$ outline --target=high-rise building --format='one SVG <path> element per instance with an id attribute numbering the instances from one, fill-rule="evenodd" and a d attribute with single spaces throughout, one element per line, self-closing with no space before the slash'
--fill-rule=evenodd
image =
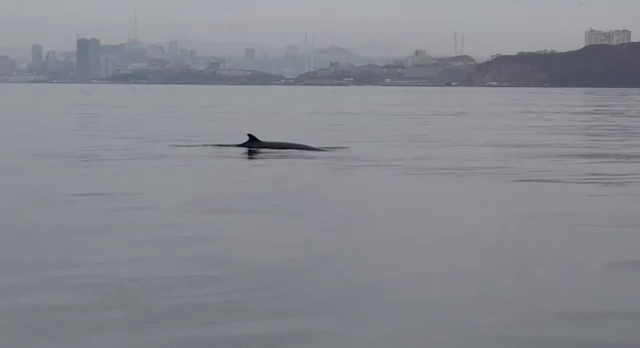
<path id="1" fill-rule="evenodd" d="M 425 50 L 421 50 L 419 49 L 414 51 L 413 60 L 411 65 L 424 65 L 428 63 L 428 58 Z"/>
<path id="2" fill-rule="evenodd" d="M 101 76 L 106 77 L 111 75 L 115 72 L 117 65 L 117 57 L 112 55 L 102 55 L 100 58 L 100 70 Z"/>
<path id="3" fill-rule="evenodd" d="M 49 51 L 46 55 L 46 70 L 48 71 L 52 71 L 56 70 L 58 60 L 56 51 Z"/>
<path id="4" fill-rule="evenodd" d="M 613 45 L 617 45 L 631 42 L 631 31 L 627 30 L 619 30 L 603 31 L 591 29 L 585 32 L 585 46 L 592 45 L 604 44 Z"/>
<path id="5" fill-rule="evenodd" d="M 179 53 L 179 44 L 177 40 L 173 40 L 169 42 L 168 49 L 168 54 L 173 57 L 177 57 Z"/>
<path id="6" fill-rule="evenodd" d="M 31 68 L 34 70 L 38 70 L 42 69 L 44 60 L 43 53 L 43 46 L 38 44 L 34 44 L 32 45 L 31 54 Z"/>
<path id="7" fill-rule="evenodd" d="M 101 76 L 101 68 L 100 53 L 101 49 L 99 40 L 95 38 L 89 39 L 81 38 L 77 40 L 76 61 L 77 61 L 76 70 L 76 80 L 83 81 L 100 78 Z"/>

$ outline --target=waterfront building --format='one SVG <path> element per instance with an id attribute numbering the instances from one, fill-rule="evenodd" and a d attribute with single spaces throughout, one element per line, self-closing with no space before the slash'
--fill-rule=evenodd
<path id="1" fill-rule="evenodd" d="M 631 42 L 631 31 L 625 29 L 621 30 L 602 31 L 598 30 L 591 29 L 585 32 L 585 46 L 592 45 L 604 44 L 613 45 L 617 45 Z"/>

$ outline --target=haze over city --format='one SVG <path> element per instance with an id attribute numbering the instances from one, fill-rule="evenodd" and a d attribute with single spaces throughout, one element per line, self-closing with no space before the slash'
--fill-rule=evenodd
<path id="1" fill-rule="evenodd" d="M 294 348 L 640 348 L 640 151 L 640 0 L 316 0 L 0 0 L 0 348 Z"/>
<path id="2" fill-rule="evenodd" d="M 116 0 L 105 2 L 74 0 L 59 0 L 54 2 L 42 0 L 5 0 L 0 3 L 0 47 L 16 47 L 27 49 L 33 43 L 42 44 L 52 49 L 65 50 L 74 48 L 76 36 L 97 37 L 104 43 L 123 42 L 132 31 L 134 11 L 138 10 L 139 38 L 146 42 L 160 42 L 178 38 L 210 42 L 242 42 L 276 46 L 282 46 L 302 42 L 304 33 L 315 33 L 318 47 L 332 44 L 348 48 L 372 42 L 385 42 L 409 49 L 421 48 L 432 54 L 450 54 L 453 49 L 453 31 L 464 32 L 466 36 L 465 51 L 476 56 L 546 49 L 569 50 L 580 48 L 583 43 L 584 31 L 591 27 L 599 29 L 626 28 L 632 31 L 640 30 L 636 15 L 640 9 L 640 2 L 628 0 L 617 0 L 606 2 L 582 1 L 542 1 L 472 0 L 443 1 L 398 0 L 392 3 L 380 1 L 368 2 L 362 0 L 309 2 L 286 0 L 259 1 L 255 0 L 226 1 L 210 0 L 157 1 L 145 0 L 128 1 Z M 369 45 L 371 55 L 376 53 L 376 45 Z M 379 52 L 390 46 L 380 45 Z"/>

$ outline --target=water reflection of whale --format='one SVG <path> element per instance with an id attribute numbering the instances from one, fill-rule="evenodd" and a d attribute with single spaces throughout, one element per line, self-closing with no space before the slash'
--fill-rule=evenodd
<path id="1" fill-rule="evenodd" d="M 312 159 L 316 157 L 308 153 L 303 153 L 296 151 L 266 151 L 262 149 L 255 149 L 247 148 L 246 153 L 247 159 L 251 160 L 264 159 Z"/>

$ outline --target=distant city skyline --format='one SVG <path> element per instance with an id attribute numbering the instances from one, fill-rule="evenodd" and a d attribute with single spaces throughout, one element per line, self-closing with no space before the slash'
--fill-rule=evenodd
<path id="1" fill-rule="evenodd" d="M 281 47 L 301 43 L 304 33 L 316 33 L 317 47 L 333 44 L 343 47 L 350 47 L 372 41 L 392 42 L 413 49 L 424 49 L 433 54 L 453 54 L 453 31 L 465 32 L 465 53 L 482 56 L 548 49 L 564 51 L 581 48 L 584 41 L 584 31 L 591 27 L 601 30 L 628 29 L 637 33 L 640 26 L 634 15 L 640 10 L 640 3 L 627 0 L 616 0 L 605 3 L 588 1 L 562 2 L 544 0 L 522 4 L 505 0 L 459 0 L 454 3 L 442 0 L 423 2 L 416 0 L 399 0 L 390 5 L 386 3 L 370 3 L 359 0 L 344 1 L 328 0 L 317 3 L 302 3 L 289 0 L 274 0 L 268 3 L 249 0 L 233 2 L 190 0 L 175 1 L 117 0 L 101 3 L 72 0 L 58 0 L 55 4 L 42 0 L 5 0 L 0 5 L 0 46 L 17 46 L 27 49 L 33 42 L 57 50 L 74 50 L 76 36 L 95 37 L 106 43 L 123 42 L 133 32 L 134 10 L 138 10 L 139 36 L 145 43 L 164 42 L 173 39 L 188 39 L 205 42 L 244 42 Z"/>

